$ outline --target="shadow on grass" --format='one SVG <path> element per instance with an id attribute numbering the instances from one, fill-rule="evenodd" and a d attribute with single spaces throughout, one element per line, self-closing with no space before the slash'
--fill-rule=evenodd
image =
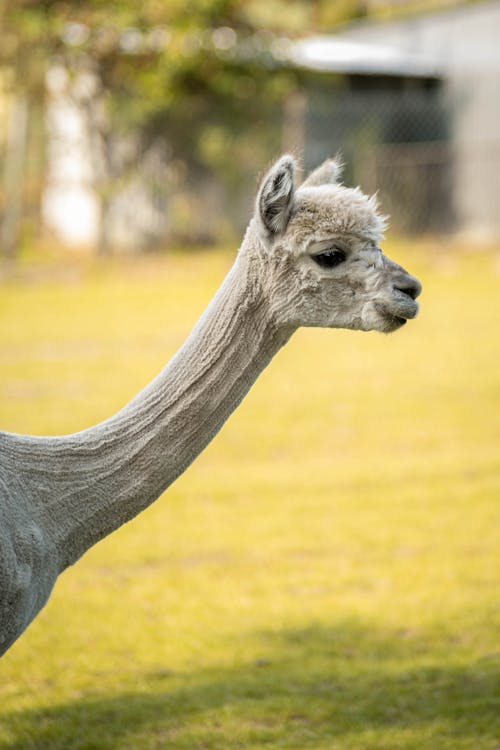
<path id="1" fill-rule="evenodd" d="M 329 629 L 322 627 L 258 634 L 258 641 L 263 657 L 247 664 L 177 675 L 161 669 L 146 675 L 137 675 L 143 686 L 142 691 L 84 696 L 65 704 L 43 709 L 17 711 L 1 718 L 12 739 L 0 745 L 3 750 L 103 750 L 129 748 L 259 748 L 263 746 L 303 749 L 337 748 L 419 750 L 426 748 L 496 748 L 500 730 L 499 712 L 495 697 L 500 677 L 497 661 L 487 658 L 462 666 L 443 664 L 436 656 L 440 644 L 410 633 L 379 632 L 350 623 Z"/>

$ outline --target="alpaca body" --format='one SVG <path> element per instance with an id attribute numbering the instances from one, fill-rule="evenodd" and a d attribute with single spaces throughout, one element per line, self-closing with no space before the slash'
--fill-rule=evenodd
<path id="1" fill-rule="evenodd" d="M 299 326 L 309 325 L 385 331 L 394 330 L 417 312 L 418 282 L 382 255 L 376 244 L 384 224 L 373 202 L 357 191 L 338 186 L 332 161 L 317 169 L 301 189 L 295 191 L 293 159 L 284 156 L 264 179 L 257 201 L 257 208 L 231 271 L 187 340 L 161 373 L 120 412 L 98 425 L 78 433 L 60 437 L 37 437 L 0 433 L 0 655 L 10 647 L 45 604 L 59 574 L 97 542 L 128 521 L 157 499 L 210 442 L 268 363 Z"/>

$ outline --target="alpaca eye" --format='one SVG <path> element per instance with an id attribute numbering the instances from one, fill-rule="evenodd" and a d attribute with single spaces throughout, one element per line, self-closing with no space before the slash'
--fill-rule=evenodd
<path id="1" fill-rule="evenodd" d="M 342 250 L 335 248 L 330 249 L 325 252 L 312 256 L 317 264 L 324 268 L 333 268 L 337 266 L 341 263 L 346 260 L 346 253 Z"/>

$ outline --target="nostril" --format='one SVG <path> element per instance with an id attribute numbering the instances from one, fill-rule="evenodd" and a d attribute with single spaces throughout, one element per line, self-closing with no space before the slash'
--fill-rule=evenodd
<path id="1" fill-rule="evenodd" d="M 422 290 L 422 286 L 418 280 L 411 277 L 394 285 L 395 289 L 405 294 L 414 300 L 418 297 Z"/>

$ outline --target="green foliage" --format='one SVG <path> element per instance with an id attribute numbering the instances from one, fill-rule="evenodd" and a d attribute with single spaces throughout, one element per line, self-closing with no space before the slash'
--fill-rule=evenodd
<path id="1" fill-rule="evenodd" d="M 255 169 L 255 163 L 264 164 L 280 151 L 282 111 L 288 96 L 299 87 L 298 73 L 285 65 L 287 38 L 330 29 L 340 22 L 366 15 L 367 5 L 359 0 L 343 0 L 333 3 L 321 0 L 155 0 L 109 2 L 105 0 L 4 0 L 0 7 L 0 63 L 13 91 L 42 107 L 46 96 L 46 73 L 57 65 L 67 73 L 67 94 L 76 99 L 85 117 L 89 136 L 94 191 L 100 202 L 100 245 L 107 246 L 107 213 L 116 194 L 141 166 L 142 155 L 149 150 L 174 167 L 170 171 L 203 178 L 214 174 L 228 195 L 227 210 L 238 212 L 238 188 Z"/>
<path id="2" fill-rule="evenodd" d="M 5 41 L 0 58 L 10 71 L 13 91 L 26 90 L 31 99 L 45 99 L 45 75 L 56 66 L 66 74 L 66 94 L 76 100 L 86 120 L 94 178 L 93 188 L 101 203 L 101 228 L 99 244 L 104 253 L 107 245 L 106 215 L 112 195 L 122 189 L 127 177 L 140 168 L 142 155 L 151 148 L 179 172 L 203 177 L 214 173 L 230 195 L 235 197 L 248 172 L 255 173 L 255 163 L 265 163 L 280 150 L 280 128 L 282 103 L 297 84 L 294 74 L 280 65 L 284 42 L 268 30 L 259 29 L 250 4 L 239 0 L 194 0 L 190 2 L 100 2 L 8 1 L 4 5 L 0 42 Z"/>
<path id="3" fill-rule="evenodd" d="M 194 108 L 189 125 L 196 127 L 196 106 L 199 100 L 208 100 L 208 106 L 223 120 L 226 115 L 241 119 L 261 101 L 274 103 L 278 95 L 282 97 L 286 92 L 272 52 L 273 35 L 258 32 L 242 2 L 231 0 L 200 0 L 188 3 L 132 2 L 111 3 L 97 1 L 77 3 L 42 0 L 38 2 L 6 0 L 1 29 L 3 63 L 15 72 L 15 85 L 38 90 L 48 68 L 59 60 L 73 77 L 88 69 L 98 80 L 98 93 L 105 95 L 114 128 L 133 131 L 150 123 L 151 119 L 167 111 L 171 119 L 184 120 L 178 130 L 182 131 L 188 122 L 179 110 Z M 252 107 L 244 106 L 251 99 Z"/>
<path id="4" fill-rule="evenodd" d="M 270 366 L 213 443 L 157 504 L 97 546 L 62 576 L 46 609 L 2 661 L 0 687 L 0 749 L 5 750 L 168 750 L 292 748 L 302 750 L 496 750 L 500 731 L 498 705 L 498 498 L 500 489 L 498 376 L 500 311 L 497 254 L 478 251 L 466 254 L 438 245 L 388 248 L 388 253 L 424 280 L 421 316 L 393 336 L 324 330 L 300 330 Z M 0 299 L 0 425 L 6 430 L 52 434 L 80 429 L 108 416 L 137 392 L 178 348 L 219 284 L 232 259 L 227 252 L 122 260 L 107 265 L 39 268 L 37 276 L 2 284 Z"/>

